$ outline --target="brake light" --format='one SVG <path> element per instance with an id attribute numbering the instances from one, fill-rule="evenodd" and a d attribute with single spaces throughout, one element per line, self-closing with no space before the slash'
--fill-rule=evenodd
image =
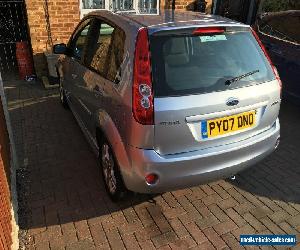
<path id="1" fill-rule="evenodd" d="M 225 32 L 225 29 L 220 27 L 200 27 L 193 31 L 193 35 L 197 35 L 210 34 L 221 34 Z"/>
<path id="2" fill-rule="evenodd" d="M 270 64 L 273 70 L 274 76 L 275 74 L 276 79 L 278 82 L 280 89 L 280 95 L 282 95 L 282 82 L 281 80 L 277 69 L 274 65 L 265 47 L 261 41 L 259 37 L 255 31 L 251 28 L 252 33 L 254 36 L 259 45 L 264 53 Z"/>
<path id="3" fill-rule="evenodd" d="M 152 125 L 154 122 L 153 94 L 151 74 L 151 70 L 150 53 L 149 48 L 148 33 L 147 28 L 141 28 L 138 33 L 136 43 L 134 64 L 133 85 L 133 113 L 135 120 L 141 124 L 146 125 Z"/>

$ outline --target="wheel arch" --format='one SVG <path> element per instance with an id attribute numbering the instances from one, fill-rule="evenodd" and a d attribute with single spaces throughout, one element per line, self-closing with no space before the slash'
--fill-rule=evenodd
<path id="1" fill-rule="evenodd" d="M 98 146 L 99 148 L 104 138 L 105 138 L 113 150 L 114 155 L 116 159 L 122 177 L 126 186 L 126 180 L 132 175 L 132 171 L 129 157 L 128 156 L 125 145 L 117 128 L 115 124 L 108 114 L 103 110 L 97 112 L 95 133 Z"/>

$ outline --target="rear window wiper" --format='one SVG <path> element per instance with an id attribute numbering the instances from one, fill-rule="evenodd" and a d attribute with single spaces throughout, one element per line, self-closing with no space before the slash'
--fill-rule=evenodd
<path id="1" fill-rule="evenodd" d="M 247 73 L 233 78 L 225 81 L 225 85 L 229 86 L 230 85 L 234 82 L 236 82 L 244 78 L 257 73 L 260 71 L 258 69 Z"/>

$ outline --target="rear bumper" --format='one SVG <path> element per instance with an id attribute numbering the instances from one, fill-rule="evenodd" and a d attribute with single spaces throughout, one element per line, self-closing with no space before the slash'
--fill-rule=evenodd
<path id="1" fill-rule="evenodd" d="M 159 193 L 198 185 L 210 182 L 219 179 L 223 179 L 235 174 L 258 162 L 274 151 L 276 143 L 280 136 L 280 126 L 278 118 L 276 123 L 267 131 L 244 141 L 228 145 L 202 150 L 192 152 L 173 155 L 161 156 L 153 150 L 147 150 L 130 147 L 126 148 L 131 162 L 132 171 L 130 175 L 124 175 L 124 181 L 126 186 L 130 190 L 141 193 Z M 145 176 L 150 173 L 156 173 L 159 177 L 158 182 L 154 185 L 148 185 L 145 181 Z"/>

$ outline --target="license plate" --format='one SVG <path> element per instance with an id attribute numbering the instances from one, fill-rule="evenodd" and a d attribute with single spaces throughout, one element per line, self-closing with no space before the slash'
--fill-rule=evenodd
<path id="1" fill-rule="evenodd" d="M 255 126 L 256 120 L 256 111 L 250 111 L 246 112 L 230 116 L 204 121 L 202 121 L 201 126 L 202 138 L 206 139 L 207 138 L 211 138 L 221 136 L 230 133 L 247 129 Z"/>

